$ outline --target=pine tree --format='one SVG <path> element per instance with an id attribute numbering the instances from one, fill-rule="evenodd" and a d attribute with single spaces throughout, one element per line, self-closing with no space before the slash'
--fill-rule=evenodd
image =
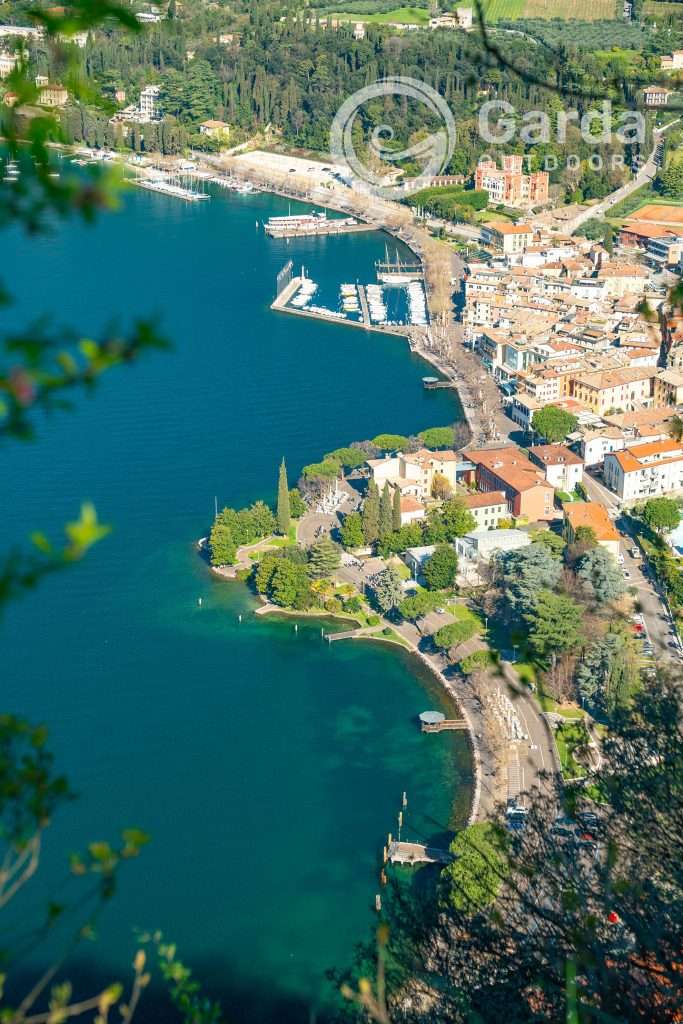
<path id="1" fill-rule="evenodd" d="M 315 543 L 311 548 L 309 556 L 308 573 L 314 579 L 319 579 L 330 576 L 338 567 L 340 563 L 340 554 L 338 548 L 329 538 L 326 537 Z"/>
<path id="2" fill-rule="evenodd" d="M 385 482 L 380 499 L 379 510 L 379 523 L 378 532 L 380 540 L 384 540 L 392 531 L 393 520 L 392 505 L 392 500 L 388 482 Z"/>
<path id="3" fill-rule="evenodd" d="M 393 532 L 400 530 L 402 524 L 401 519 L 401 496 L 399 488 L 395 486 L 393 494 L 392 523 Z"/>
<path id="4" fill-rule="evenodd" d="M 363 528 L 364 537 L 366 544 L 372 544 L 378 539 L 379 533 L 379 519 L 380 509 L 379 492 L 376 484 L 373 479 L 369 484 L 367 494 L 364 502 L 362 514 Z"/>
<path id="5" fill-rule="evenodd" d="M 291 520 L 290 494 L 288 485 L 286 465 L 283 457 L 280 467 L 279 473 L 277 507 L 277 522 L 278 532 L 284 536 L 288 536 Z"/>

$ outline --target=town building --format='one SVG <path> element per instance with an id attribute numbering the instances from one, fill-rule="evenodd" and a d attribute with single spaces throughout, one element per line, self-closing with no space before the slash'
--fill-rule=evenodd
<path id="1" fill-rule="evenodd" d="M 6 79 L 15 69 L 19 61 L 19 55 L 15 53 L 4 52 L 0 52 L 0 79 Z"/>
<path id="2" fill-rule="evenodd" d="M 563 509 L 565 537 L 568 543 L 574 543 L 576 539 L 576 534 L 580 527 L 592 529 L 599 545 L 603 547 L 616 557 L 619 553 L 620 536 L 610 518 L 604 505 L 598 502 L 572 502 L 565 504 Z"/>
<path id="3" fill-rule="evenodd" d="M 139 105 L 140 123 L 152 122 L 159 118 L 159 112 L 158 103 L 160 92 L 160 87 L 156 85 L 151 85 L 141 89 L 139 100 Z"/>
<path id="4" fill-rule="evenodd" d="M 643 501 L 653 497 L 680 492 L 683 488 L 683 442 L 670 439 L 634 446 L 624 451 L 607 454 L 605 458 L 603 476 L 606 485 L 623 501 Z"/>
<path id="5" fill-rule="evenodd" d="M 43 27 L 29 27 L 13 25 L 0 25 L 0 38 L 5 37 L 11 37 L 20 38 L 26 40 L 39 40 L 44 37 L 45 31 Z"/>
<path id="6" fill-rule="evenodd" d="M 381 490 L 386 482 L 399 489 L 402 496 L 411 496 L 421 500 L 431 497 L 436 477 L 442 477 L 451 489 L 455 490 L 458 457 L 454 451 L 432 451 L 421 448 L 418 452 L 406 454 L 400 453 L 394 456 L 386 456 L 382 459 L 368 460 L 367 465 L 374 481 Z"/>
<path id="7" fill-rule="evenodd" d="M 643 89 L 643 96 L 645 105 L 651 107 L 665 106 L 672 91 L 658 85 L 654 85 Z"/>
<path id="8" fill-rule="evenodd" d="M 524 517 L 530 521 L 546 520 L 554 517 L 554 488 L 546 480 L 543 472 L 514 444 L 492 449 L 466 450 L 462 456 L 475 466 L 475 478 L 478 489 L 485 492 L 502 491 L 507 499 L 512 515 L 516 518 Z"/>
<path id="9" fill-rule="evenodd" d="M 502 165 L 499 169 L 494 159 L 480 160 L 475 172 L 475 188 L 487 191 L 492 204 L 502 204 L 513 207 L 532 206 L 548 203 L 549 194 L 549 174 L 545 171 L 523 174 L 523 159 L 521 155 L 507 154 L 502 157 Z"/>
<path id="10" fill-rule="evenodd" d="M 511 513 L 506 495 L 503 491 L 493 491 L 489 492 L 479 492 L 467 495 L 461 498 L 462 502 L 467 508 L 475 519 L 477 530 L 497 529 L 500 521 L 509 518 Z"/>
<path id="11" fill-rule="evenodd" d="M 575 491 L 577 484 L 581 484 L 583 477 L 583 463 L 580 457 L 563 445 L 557 444 L 534 446 L 528 449 L 529 459 L 545 471 L 545 478 L 556 490 L 560 490 L 570 494 Z"/>
<path id="12" fill-rule="evenodd" d="M 400 513 L 401 527 L 424 519 L 426 512 L 424 504 L 412 496 L 409 495 L 400 497 Z"/>
<path id="13" fill-rule="evenodd" d="M 571 386 L 571 395 L 584 406 L 601 415 L 610 410 L 628 411 L 640 407 L 644 404 L 652 404 L 656 371 L 650 367 L 624 367 L 623 369 L 596 371 L 580 375 L 573 379 Z"/>
<path id="14" fill-rule="evenodd" d="M 39 94 L 39 103 L 43 106 L 53 108 L 61 107 L 65 106 L 68 100 L 68 91 L 63 85 L 57 84 L 49 84 L 42 87 Z"/>
<path id="15" fill-rule="evenodd" d="M 683 69 L 683 50 L 673 51 L 672 55 L 663 55 L 660 59 L 660 69 L 663 71 L 673 71 Z"/>
<path id="16" fill-rule="evenodd" d="M 521 253 L 530 245 L 533 239 L 533 231 L 528 224 L 513 224 L 502 221 L 494 221 L 482 226 L 481 235 L 483 243 L 503 252 L 505 256 Z"/>
<path id="17" fill-rule="evenodd" d="M 460 558 L 472 562 L 482 561 L 487 563 L 497 554 L 520 549 L 530 545 L 531 539 L 526 532 L 513 528 L 507 529 L 477 530 L 456 539 L 455 544 L 456 552 Z"/>
<path id="18" fill-rule="evenodd" d="M 220 120 L 214 120 L 210 119 L 201 123 L 199 127 L 200 134 L 209 138 L 224 139 L 228 139 L 230 132 L 230 125 Z"/>

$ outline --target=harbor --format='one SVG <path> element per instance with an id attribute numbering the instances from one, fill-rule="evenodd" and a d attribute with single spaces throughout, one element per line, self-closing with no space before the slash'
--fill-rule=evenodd
<path id="1" fill-rule="evenodd" d="M 428 324 L 424 283 L 417 281 L 387 285 L 377 283 L 343 282 L 339 285 L 334 304 L 325 305 L 321 296 L 318 283 L 310 278 L 306 269 L 302 266 L 298 275 L 293 274 L 293 261 L 289 260 L 277 276 L 276 296 L 271 305 L 273 310 L 356 327 L 366 330 L 390 333 L 410 338 L 412 343 L 415 330 L 428 331 Z"/>

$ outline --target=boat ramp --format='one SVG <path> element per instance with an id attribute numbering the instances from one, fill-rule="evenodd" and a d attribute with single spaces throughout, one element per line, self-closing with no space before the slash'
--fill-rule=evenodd
<path id="1" fill-rule="evenodd" d="M 392 840 L 389 844 L 387 850 L 387 858 L 391 863 L 407 865 L 426 864 L 450 864 L 454 857 L 447 851 L 428 846 L 424 844 Z"/>

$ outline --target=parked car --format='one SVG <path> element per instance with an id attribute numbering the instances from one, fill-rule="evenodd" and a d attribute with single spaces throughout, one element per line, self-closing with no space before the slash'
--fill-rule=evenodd
<path id="1" fill-rule="evenodd" d="M 630 554 L 634 559 L 638 559 L 642 557 L 640 550 L 637 546 L 633 546 L 630 550 Z"/>

